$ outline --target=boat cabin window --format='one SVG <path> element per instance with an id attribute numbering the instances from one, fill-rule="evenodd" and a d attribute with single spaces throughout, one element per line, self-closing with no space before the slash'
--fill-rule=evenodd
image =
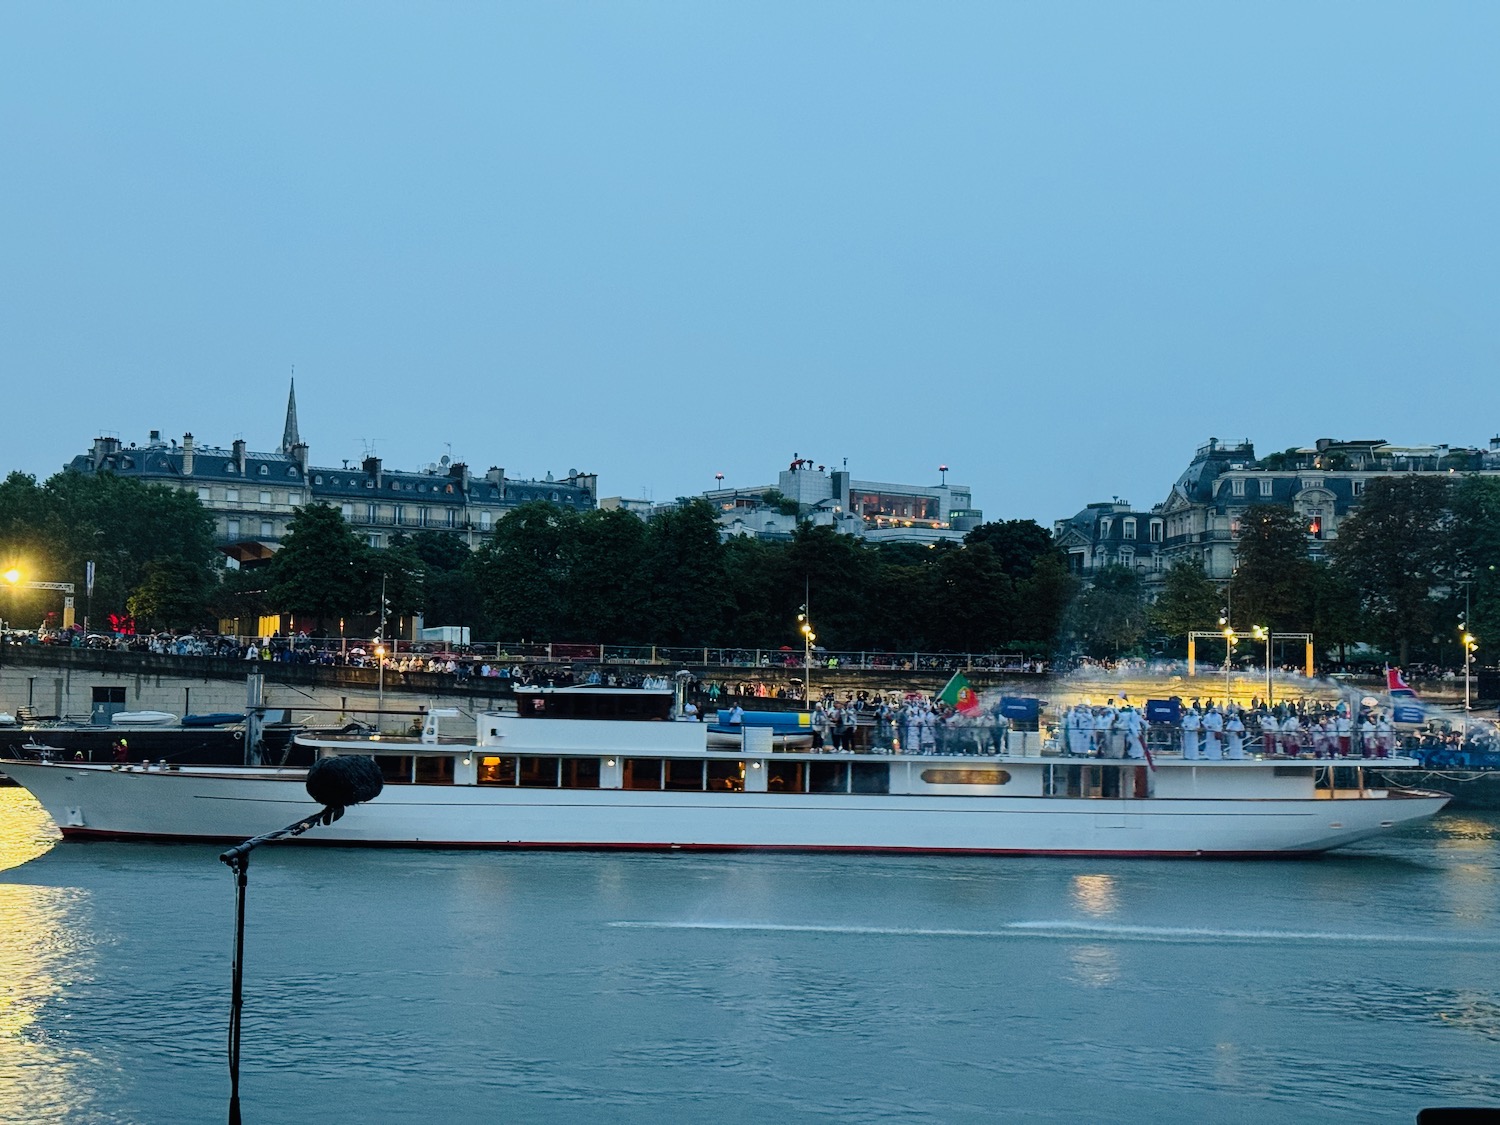
<path id="1" fill-rule="evenodd" d="M 373 757 L 382 772 L 383 781 L 387 784 L 408 784 L 412 782 L 413 756 L 403 755 L 378 754 Z"/>
<path id="2" fill-rule="evenodd" d="M 565 758 L 560 760 L 561 772 L 561 787 L 577 789 L 598 789 L 600 784 L 600 762 L 598 758 Z"/>
<path id="3" fill-rule="evenodd" d="M 851 766 L 851 792 L 863 794 L 885 794 L 890 792 L 890 766 L 883 762 L 853 762 Z"/>
<path id="4" fill-rule="evenodd" d="M 658 790 L 662 789 L 663 769 L 662 759 L 644 758 L 626 758 L 623 762 L 623 788 L 629 790 Z"/>
<path id="5" fill-rule="evenodd" d="M 848 793 L 849 764 L 845 762 L 811 762 L 809 772 L 809 793 Z"/>
<path id="6" fill-rule="evenodd" d="M 1150 797 L 1150 789 L 1148 771 L 1145 765 L 1124 764 L 1120 765 L 1052 765 L 1047 767 L 1044 776 L 1044 795 L 1109 799 Z"/>
<path id="7" fill-rule="evenodd" d="M 478 784 L 547 788 L 599 789 L 601 769 L 598 757 L 517 757 L 487 756 L 480 757 L 477 774 Z"/>
<path id="8" fill-rule="evenodd" d="M 415 762 L 415 778 L 417 782 L 431 784 L 453 784 L 453 758 L 448 755 L 417 755 Z"/>
<path id="9" fill-rule="evenodd" d="M 789 761 L 772 759 L 766 762 L 767 774 L 767 788 L 769 792 L 793 792 L 800 793 L 806 791 L 806 763 L 801 761 Z"/>
<path id="10" fill-rule="evenodd" d="M 692 791 L 702 791 L 704 787 L 704 775 L 705 761 L 701 759 L 665 759 L 664 784 L 665 790 Z"/>
<path id="11" fill-rule="evenodd" d="M 712 791 L 725 791 L 740 792 L 744 790 L 745 762 L 718 760 L 709 760 L 707 764 L 707 790 Z"/>
<path id="12" fill-rule="evenodd" d="M 558 787 L 559 769 L 559 759 L 552 757 L 521 757 L 519 761 L 519 773 L 518 786 L 525 787 L 554 788 Z"/>
<path id="13" fill-rule="evenodd" d="M 669 693 L 655 692 L 650 693 L 583 689 L 574 691 L 542 692 L 521 690 L 517 691 L 519 716 L 525 718 L 574 719 L 616 719 L 650 721 L 666 721 L 670 716 L 673 700 Z"/>
<path id="14" fill-rule="evenodd" d="M 481 785 L 507 785 L 514 786 L 516 782 L 516 759 L 512 757 L 481 756 L 477 773 L 477 782 Z"/>

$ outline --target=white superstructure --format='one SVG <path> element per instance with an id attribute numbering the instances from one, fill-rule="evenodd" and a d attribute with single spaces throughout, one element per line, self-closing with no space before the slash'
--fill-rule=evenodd
<path id="1" fill-rule="evenodd" d="M 518 690 L 519 713 L 483 713 L 473 738 L 443 738 L 437 725 L 457 712 L 432 712 L 421 735 L 405 738 L 298 737 L 324 754 L 371 753 L 387 781 L 379 798 L 305 837 L 308 842 L 468 847 L 775 849 L 1039 854 L 1216 855 L 1306 854 L 1337 847 L 1437 813 L 1449 796 L 1429 791 L 1402 792 L 1365 787 L 1362 769 L 1325 762 L 1256 760 L 1203 762 L 1158 757 L 1154 767 L 1129 759 L 1077 759 L 1050 755 L 1018 738 L 1023 751 L 983 756 L 789 752 L 775 749 L 769 730 L 746 729 L 738 750 L 709 749 L 707 724 L 670 721 L 671 692 L 564 688 Z M 3 768 L 36 795 L 67 836 L 239 839 L 275 828 L 313 812 L 301 770 L 185 768 L 171 769 L 6 761 Z"/>

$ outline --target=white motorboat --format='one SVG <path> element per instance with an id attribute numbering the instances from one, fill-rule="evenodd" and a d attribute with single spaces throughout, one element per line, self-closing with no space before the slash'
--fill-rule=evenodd
<path id="1" fill-rule="evenodd" d="M 473 736 L 454 738 L 439 728 L 458 719 L 457 711 L 431 711 L 419 736 L 299 735 L 297 741 L 321 754 L 369 754 L 379 763 L 386 785 L 379 798 L 303 839 L 320 843 L 452 847 L 837 850 L 841 851 L 1144 856 L 1282 856 L 1321 853 L 1433 815 L 1450 799 L 1446 793 L 1367 786 L 1363 767 L 1326 762 L 1262 760 L 1191 761 L 1159 756 L 1152 765 L 1129 759 L 1067 759 L 1024 739 L 1003 755 L 822 752 L 776 750 L 769 730 L 745 729 L 738 749 L 710 749 L 704 723 L 671 721 L 672 691 L 571 687 L 518 689 L 518 713 L 482 713 Z M 301 769 L 168 767 L 6 761 L 3 768 L 34 794 L 68 837 L 234 840 L 262 833 L 312 812 Z"/>
<path id="2" fill-rule="evenodd" d="M 161 711 L 149 710 L 140 711 L 120 711 L 110 717 L 110 723 L 115 726 L 136 728 L 141 727 L 166 727 L 178 725 L 180 721 L 177 715 Z"/>

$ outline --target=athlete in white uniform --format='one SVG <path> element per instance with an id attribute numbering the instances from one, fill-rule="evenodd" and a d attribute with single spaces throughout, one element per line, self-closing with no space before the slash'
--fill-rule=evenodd
<path id="1" fill-rule="evenodd" d="M 1239 712 L 1237 710 L 1230 713 L 1229 719 L 1224 726 L 1227 736 L 1227 748 L 1226 757 L 1232 760 L 1241 760 L 1245 758 L 1244 743 L 1245 727 Z"/>
<path id="2" fill-rule="evenodd" d="M 1221 735 L 1224 728 L 1223 715 L 1210 703 L 1202 721 L 1204 736 L 1203 758 L 1212 761 L 1222 760 Z"/>
<path id="3" fill-rule="evenodd" d="M 1394 753 L 1394 730 L 1392 722 L 1388 714 L 1382 711 L 1376 725 L 1377 733 L 1378 756 L 1383 758 L 1390 756 Z"/>
<path id="4" fill-rule="evenodd" d="M 1145 759 L 1144 726 L 1142 714 L 1132 706 L 1127 704 L 1120 716 L 1125 735 L 1125 756 L 1132 759 Z"/>
<path id="5" fill-rule="evenodd" d="M 1201 756 L 1199 748 L 1199 733 L 1202 728 L 1202 718 L 1195 704 L 1194 706 L 1184 711 L 1181 721 L 1182 733 L 1182 755 L 1184 760 L 1199 760 Z"/>

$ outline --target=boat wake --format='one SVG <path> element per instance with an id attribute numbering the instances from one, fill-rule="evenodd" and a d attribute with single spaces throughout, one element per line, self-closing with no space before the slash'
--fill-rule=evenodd
<path id="1" fill-rule="evenodd" d="M 1468 948 L 1500 949 L 1500 938 L 1475 938 L 1415 933 L 1372 933 L 1136 925 L 1101 922 L 1058 920 L 1028 920 L 1005 923 L 995 928 L 981 929 L 704 921 L 642 921 L 626 920 L 607 923 L 616 929 L 695 930 L 973 939 L 978 938 L 1003 939 L 1028 938 L 1080 939 L 1191 944 L 1280 944 L 1288 942 L 1412 947 L 1457 946 Z"/>

